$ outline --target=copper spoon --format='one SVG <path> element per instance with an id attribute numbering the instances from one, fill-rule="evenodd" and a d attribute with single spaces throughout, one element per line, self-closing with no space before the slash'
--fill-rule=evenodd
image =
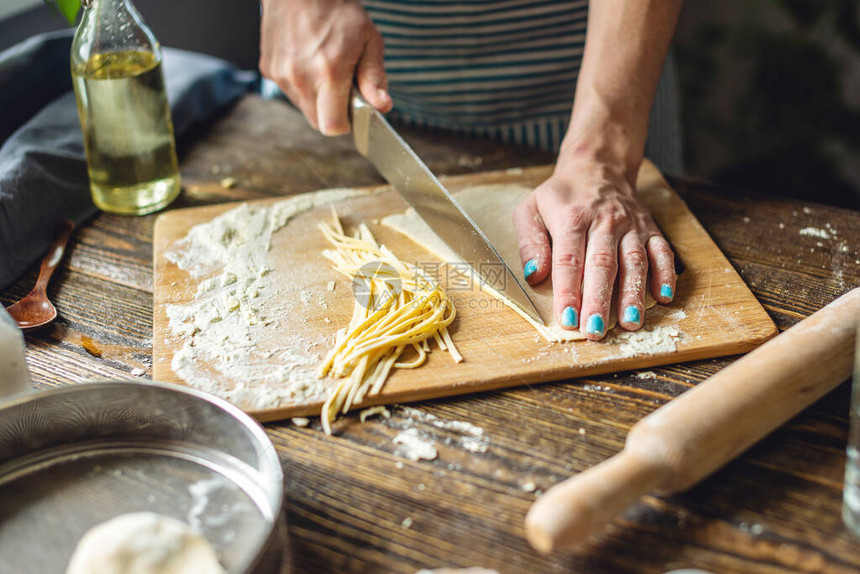
<path id="1" fill-rule="evenodd" d="M 43 259 L 36 284 L 29 294 L 11 306 L 6 309 L 21 329 L 26 330 L 38 328 L 52 322 L 57 316 L 57 311 L 48 298 L 46 290 L 51 276 L 63 257 L 67 243 L 74 229 L 74 223 L 68 220 L 61 223 L 58 233 L 47 254 Z"/>

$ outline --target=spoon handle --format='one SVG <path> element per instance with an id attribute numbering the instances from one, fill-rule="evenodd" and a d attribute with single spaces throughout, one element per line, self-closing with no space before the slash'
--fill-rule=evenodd
<path id="1" fill-rule="evenodd" d="M 65 220 L 59 224 L 59 230 L 46 256 L 43 258 L 38 278 L 33 291 L 38 291 L 45 292 L 49 281 L 54 271 L 62 259 L 68 242 L 75 227 L 73 222 L 69 220 Z"/>

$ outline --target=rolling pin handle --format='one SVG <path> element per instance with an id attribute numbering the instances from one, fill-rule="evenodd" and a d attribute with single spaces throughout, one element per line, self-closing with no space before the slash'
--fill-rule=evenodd
<path id="1" fill-rule="evenodd" d="M 613 517 L 638 500 L 643 494 L 660 487 L 668 471 L 656 458 L 646 458 L 625 450 L 602 463 L 552 487 L 535 502 L 527 515 L 525 523 L 526 537 L 536 550 L 547 553 L 583 540 L 596 529 L 608 523 Z"/>
<path id="2" fill-rule="evenodd" d="M 598 465 L 553 487 L 534 503 L 526 518 L 526 537 L 537 550 L 547 552 L 582 541 L 643 495 L 653 490 L 671 493 L 687 489 L 715 471 L 850 376 L 853 358 L 856 321 L 860 313 L 860 288 L 856 288 L 649 415 L 633 426 L 621 453 Z"/>

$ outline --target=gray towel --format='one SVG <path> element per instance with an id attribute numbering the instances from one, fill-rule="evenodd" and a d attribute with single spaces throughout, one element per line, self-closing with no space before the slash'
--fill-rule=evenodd
<path id="1" fill-rule="evenodd" d="M 70 66 L 71 30 L 34 37 L 0 54 L 0 153 L 0 289 L 7 287 L 49 248 L 57 224 L 64 219 L 73 219 L 79 225 L 97 211 L 90 197 L 82 136 L 74 95 L 71 89 Z M 238 70 L 228 62 L 205 55 L 164 48 L 164 74 L 177 140 L 181 141 L 192 126 L 203 124 L 258 84 L 257 73 Z"/>

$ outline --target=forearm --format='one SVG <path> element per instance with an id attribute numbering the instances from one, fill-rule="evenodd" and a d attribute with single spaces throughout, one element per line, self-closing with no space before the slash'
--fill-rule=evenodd
<path id="1" fill-rule="evenodd" d="M 662 68 L 681 8 L 682 0 L 595 0 L 590 3 L 586 45 L 578 81 L 570 125 L 562 145 L 558 160 L 560 169 L 583 158 L 609 163 L 618 167 L 629 182 L 634 179 L 642 158 L 648 127 L 649 114 Z"/>

